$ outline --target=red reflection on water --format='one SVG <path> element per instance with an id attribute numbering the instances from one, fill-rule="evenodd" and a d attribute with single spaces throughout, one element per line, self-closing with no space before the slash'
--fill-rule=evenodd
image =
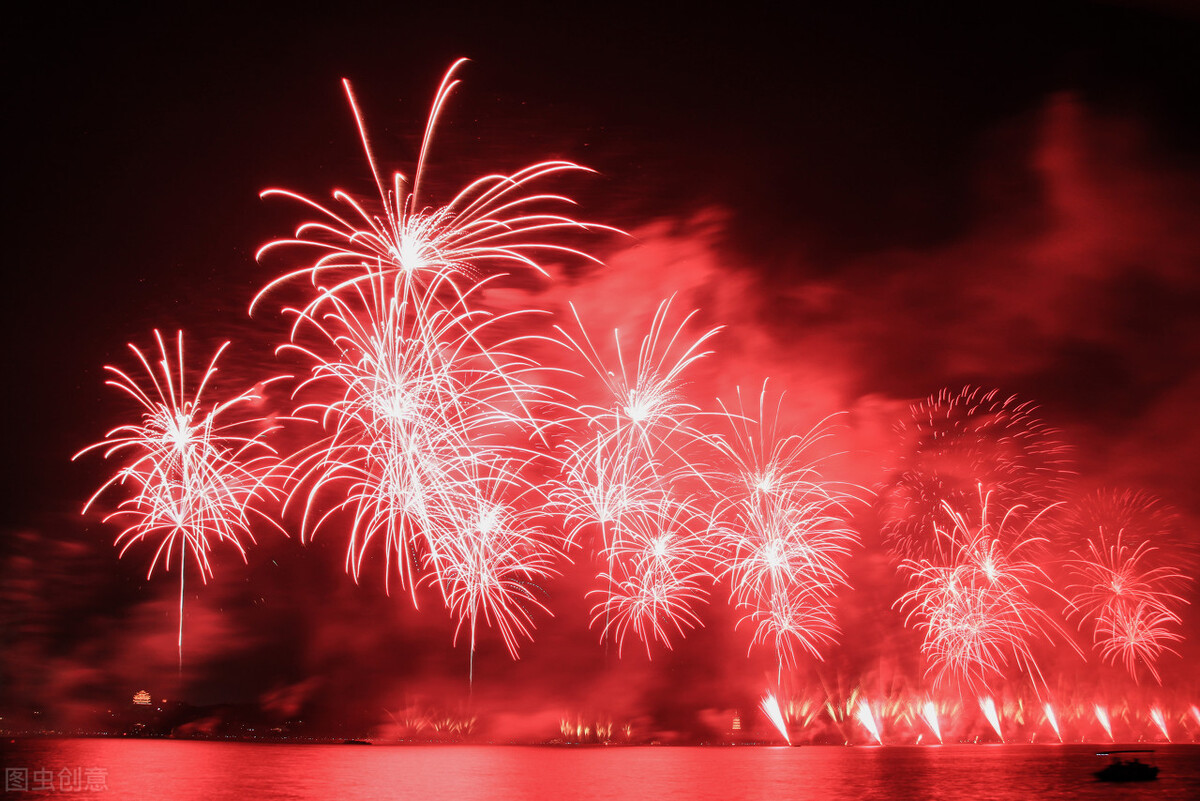
<path id="1" fill-rule="evenodd" d="M 859 799 L 870 797 L 975 801 L 986 787 L 986 797 L 1000 801 L 1035 798 L 1100 798 L 1112 788 L 1095 783 L 1090 773 L 1098 767 L 1094 748 L 1085 746 L 974 746 L 853 748 L 839 747 L 611 747 L 561 748 L 505 746 L 356 747 L 335 745 L 275 745 L 159 740 L 19 740 L 4 754 L 4 767 L 59 769 L 67 765 L 104 768 L 111 797 L 127 799 L 274 801 L 280 799 L 448 798 L 464 801 L 506 799 L 686 798 L 690 801 L 783 798 Z M 1195 797 L 1200 785 L 1200 745 L 1159 746 L 1153 758 L 1163 771 L 1154 789 L 1156 798 L 1171 801 Z M 38 798 L 66 797 L 39 793 Z"/>

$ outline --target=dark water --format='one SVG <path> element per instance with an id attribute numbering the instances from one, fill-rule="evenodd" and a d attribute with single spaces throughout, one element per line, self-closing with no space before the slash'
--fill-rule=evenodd
<path id="1" fill-rule="evenodd" d="M 779 748 L 547 748 L 504 746 L 408 746 L 278 745 L 176 741 L 83 739 L 4 742 L 4 771 L 26 769 L 31 791 L 6 796 L 24 798 L 221 799 L 452 799 L 459 800 L 552 799 L 556 801 L 653 798 L 734 801 L 738 799 L 971 799 L 1200 799 L 1200 745 L 1157 746 L 1153 759 L 1162 769 L 1160 780 L 1140 785 L 1111 785 L 1095 782 L 1090 773 L 1105 764 L 1094 746 L 1039 745 L 851 748 L 823 747 Z M 90 769 L 93 785 L 102 777 L 107 791 L 86 790 L 82 772 Z M 34 789 L 34 772 L 53 771 L 55 790 L 48 790 L 48 773 L 40 773 L 42 790 Z M 82 779 L 61 791 L 61 777 L 73 782 L 77 767 Z"/>

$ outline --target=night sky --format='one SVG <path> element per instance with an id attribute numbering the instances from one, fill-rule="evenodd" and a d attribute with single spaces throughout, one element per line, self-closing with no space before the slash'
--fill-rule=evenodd
<path id="1" fill-rule="evenodd" d="M 278 316 L 247 317 L 250 298 L 288 262 L 255 263 L 254 251 L 306 219 L 296 207 L 257 196 L 274 185 L 325 199 L 336 186 L 362 196 L 374 191 L 339 80 L 352 79 L 382 164 L 411 171 L 431 97 L 445 68 L 458 56 L 470 57 L 432 152 L 430 194 L 444 198 L 476 176 L 550 158 L 571 159 L 598 171 L 560 187 L 580 203 L 578 216 L 630 232 L 585 242 L 609 267 L 562 266 L 560 281 L 535 290 L 546 306 L 572 299 L 619 324 L 639 321 L 672 292 L 705 323 L 727 326 L 693 386 L 698 404 L 769 377 L 786 388 L 796 426 L 846 410 L 839 478 L 877 485 L 892 426 L 911 403 L 949 386 L 980 385 L 1029 399 L 1074 448 L 1081 486 L 1144 489 L 1175 508 L 1191 542 L 1200 516 L 1200 314 L 1200 17 L 1175 3 L 1022 3 L 912 12 L 859 3 L 768 12 L 608 7 L 538 11 L 502 6 L 439 12 L 418 8 L 300 11 L 40 12 L 9 29 L 9 183 L 6 290 L 8 490 L 0 544 L 4 655 L 0 663 L 0 701 L 7 709 L 58 708 L 65 723 L 143 686 L 197 703 L 236 701 L 365 726 L 417 699 L 461 696 L 467 653 L 449 646 L 453 627 L 432 598 L 416 613 L 403 596 L 386 599 L 379 575 L 356 586 L 342 571 L 343 543 L 329 535 L 308 546 L 266 531 L 245 566 L 233 553 L 189 599 L 183 685 L 175 674 L 175 581 L 161 574 L 146 582 L 143 552 L 117 559 L 112 530 L 77 512 L 105 476 L 103 460 L 69 461 L 129 413 L 120 396 L 104 387 L 103 364 L 129 364 L 128 342 L 150 345 L 152 330 L 185 330 L 196 358 L 233 339 L 225 377 L 259 376 L 282 338 Z M 759 690 L 766 659 L 746 658 L 745 640 L 720 626 L 722 611 L 675 652 L 613 660 L 587 630 L 586 565 L 576 565 L 551 590 L 555 612 L 513 664 L 496 641 L 481 646 L 475 691 L 533 732 L 565 708 L 608 709 L 667 728 L 694 728 L 699 709 L 736 707 Z M 855 560 L 844 619 L 891 642 L 900 618 L 879 597 L 883 567 L 866 552 Z M 1168 683 L 1189 677 L 1200 631 L 1193 605 L 1184 620 L 1191 637 L 1161 663 Z M 838 676 L 878 673 L 882 656 L 843 647 L 825 667 Z"/>

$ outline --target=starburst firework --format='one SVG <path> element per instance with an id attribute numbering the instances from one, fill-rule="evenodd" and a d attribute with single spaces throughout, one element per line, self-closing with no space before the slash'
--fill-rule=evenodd
<path id="1" fill-rule="evenodd" d="M 217 362 L 229 343 L 220 346 L 203 372 L 194 391 L 190 390 L 184 355 L 183 332 L 177 334 L 173 358 L 160 332 L 154 332 L 160 358 L 154 363 L 137 345 L 128 345 L 145 372 L 146 385 L 118 367 L 105 366 L 113 377 L 105 383 L 129 395 L 142 410 L 140 423 L 114 427 L 102 441 L 81 450 L 73 459 L 95 450 L 122 465 L 85 504 L 84 513 L 106 492 L 120 492 L 125 496 L 105 519 L 126 524 L 115 540 L 122 556 L 137 543 L 155 538 L 159 541 L 148 566 L 147 579 L 160 563 L 170 572 L 176 551 L 180 578 L 179 662 L 181 670 L 185 564 L 190 558 L 204 583 L 214 574 L 209 554 L 218 542 L 229 546 L 246 561 L 245 539 L 253 542 L 252 521 L 257 512 L 253 502 L 276 494 L 269 480 L 278 461 L 263 439 L 269 431 L 255 418 L 244 416 L 248 407 L 261 400 L 260 390 L 249 390 L 227 401 L 210 403 L 206 392 L 217 371 Z"/>

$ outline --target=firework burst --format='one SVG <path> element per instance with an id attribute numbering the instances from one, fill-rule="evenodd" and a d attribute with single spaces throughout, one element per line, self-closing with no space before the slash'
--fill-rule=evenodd
<path id="1" fill-rule="evenodd" d="M 779 402 L 768 410 L 766 385 L 759 396 L 757 417 L 725 412 L 733 433 L 718 442 L 730 467 L 715 477 L 715 491 L 722 500 L 717 506 L 714 549 L 721 574 L 731 580 L 735 604 L 743 613 L 738 625 L 748 623 L 755 629 L 751 645 L 770 643 L 776 655 L 779 675 L 795 664 L 798 649 L 820 660 L 822 648 L 836 641 L 838 630 L 832 605 L 838 590 L 848 584 L 841 564 L 858 539 L 847 523 L 847 506 L 854 498 L 831 483 L 823 481 L 809 450 L 827 435 L 823 424 L 804 435 L 781 436 L 778 431 Z"/>
<path id="2" fill-rule="evenodd" d="M 556 507 L 564 510 L 574 537 L 585 528 L 598 529 L 602 588 L 592 622 L 619 644 L 618 654 L 630 632 L 643 641 L 649 654 L 651 642 L 660 641 L 669 648 L 673 637 L 701 624 L 694 607 L 708 596 L 702 585 L 712 580 L 706 535 L 711 528 L 711 509 L 706 511 L 694 491 L 706 489 L 703 466 L 693 457 L 698 447 L 711 447 L 712 439 L 695 424 L 700 410 L 684 398 L 684 374 L 691 365 L 708 354 L 702 347 L 718 330 L 713 328 L 692 339 L 686 330 L 694 311 L 673 327 L 670 300 L 660 304 L 634 358 L 626 355 L 620 331 L 614 331 L 615 363 L 610 370 L 576 313 L 577 332 L 558 327 L 562 344 L 602 382 L 602 400 L 568 407 L 565 424 L 575 431 L 563 446 L 561 477 L 553 490 Z"/>
<path id="3" fill-rule="evenodd" d="M 421 557 L 470 514 L 459 507 L 479 494 L 475 486 L 487 463 L 515 465 L 513 449 L 503 439 L 537 427 L 538 421 L 523 413 L 543 389 L 522 380 L 527 364 L 498 345 L 481 345 L 496 317 L 469 309 L 467 292 L 454 308 L 435 308 L 427 294 L 420 303 L 406 302 L 396 293 L 398 278 L 375 274 L 369 283 L 358 283 L 340 295 L 326 295 L 321 317 L 300 313 L 292 335 L 297 340 L 304 331 L 316 334 L 314 346 L 289 345 L 312 363 L 309 375 L 296 391 L 318 398 L 297 408 L 295 416 L 317 422 L 329 435 L 294 458 L 296 483 L 291 497 L 304 500 L 304 532 L 307 537 L 338 511 L 350 511 L 352 517 L 346 567 L 357 580 L 368 546 L 381 539 L 389 566 L 394 558 L 403 586 L 416 590 L 413 574 Z M 435 555 L 430 564 L 444 563 Z"/>
<path id="4" fill-rule="evenodd" d="M 550 614 L 550 610 L 538 599 L 538 584 L 558 573 L 555 564 L 562 556 L 555 537 L 533 522 L 543 504 L 526 497 L 535 490 L 514 485 L 515 478 L 522 474 L 521 466 L 500 466 L 487 479 L 471 484 L 480 495 L 454 506 L 460 517 L 426 553 L 427 576 L 438 586 L 452 614 L 458 617 L 457 637 L 465 623 L 469 628 L 472 679 L 478 618 L 498 629 L 511 656 L 517 658 L 520 637 L 532 638 L 531 608 Z"/>
<path id="5" fill-rule="evenodd" d="M 944 503 L 962 512 L 978 513 L 980 498 L 976 488 L 981 483 L 990 488 L 995 501 L 1029 520 L 1061 499 L 1071 470 L 1068 447 L 1059 439 L 1059 432 L 1039 420 L 1036 407 L 1013 396 L 1004 399 L 997 390 L 986 391 L 967 387 L 955 393 L 945 389 L 912 407 L 910 420 L 899 423 L 897 434 L 901 443 L 892 479 L 880 490 L 879 503 L 885 540 L 899 557 L 920 558 L 938 544 L 934 529 L 940 522 Z"/>
<path id="6" fill-rule="evenodd" d="M 936 555 L 928 559 L 905 560 L 900 567 L 913 587 L 896 602 L 923 633 L 922 650 L 937 684 L 952 677 L 972 688 L 982 687 L 990 676 L 1002 676 L 1010 663 L 1044 684 L 1031 647 L 1032 641 L 1064 632 L 1031 598 L 1036 591 L 1054 594 L 1041 567 L 1025 554 L 1038 543 L 1039 537 L 1005 531 L 1014 518 L 1027 519 L 1007 509 L 997 524 L 990 513 L 989 496 L 981 490 L 979 523 L 969 521 L 965 515 L 946 504 L 945 510 L 952 527 L 936 529 L 940 540 Z"/>
<path id="7" fill-rule="evenodd" d="M 106 492 L 120 492 L 125 496 L 104 521 L 119 521 L 125 525 L 115 540 L 122 556 L 138 542 L 158 539 L 146 574 L 149 579 L 160 562 L 168 572 L 177 551 L 180 585 L 179 661 L 181 669 L 185 564 L 191 560 L 204 583 L 214 574 L 209 555 L 216 543 L 228 545 L 246 561 L 245 539 L 253 543 L 252 517 L 263 516 L 254 508 L 255 501 L 277 494 L 269 480 L 279 461 L 263 440 L 269 431 L 256 419 L 242 415 L 262 397 L 256 390 L 245 392 L 228 401 L 209 403 L 206 391 L 217 372 L 217 362 L 229 343 L 220 346 L 201 375 L 194 391 L 189 388 L 182 332 L 178 332 L 173 356 L 159 331 L 153 332 L 160 356 L 156 363 L 135 345 L 128 345 L 145 372 L 145 384 L 113 365 L 104 367 L 113 377 L 105 383 L 129 395 L 142 410 L 140 423 L 115 427 L 102 441 L 81 450 L 73 459 L 95 450 L 123 466 L 85 503 L 84 513 Z"/>
<path id="8" fill-rule="evenodd" d="M 385 182 L 370 146 L 366 126 L 348 81 L 343 82 L 378 194 L 378 205 L 371 208 L 339 189 L 332 194 L 341 206 L 340 211 L 288 190 L 269 189 L 262 196 L 290 198 L 319 213 L 319 219 L 300 225 L 294 237 L 270 242 L 258 251 L 259 258 L 278 248 L 297 247 L 317 253 L 315 260 L 270 282 L 251 303 L 252 313 L 265 294 L 301 278 L 317 283 L 323 276 L 335 293 L 374 274 L 396 274 L 405 291 L 419 291 L 449 276 L 478 277 L 487 266 L 515 266 L 546 274 L 539 260 L 541 253 L 561 254 L 596 261 L 585 252 L 544 239 L 566 230 L 615 230 L 606 226 L 584 223 L 546 208 L 569 208 L 575 204 L 567 197 L 530 190 L 557 174 L 592 171 L 568 161 L 550 161 L 534 164 L 509 175 L 489 175 L 472 182 L 445 205 L 436 208 L 421 205 L 425 166 L 441 112 L 459 81 L 454 75 L 466 59 L 457 60 L 448 70 L 433 101 L 412 180 L 397 171 Z"/>
<path id="9" fill-rule="evenodd" d="M 687 453 L 695 443 L 711 439 L 696 424 L 699 408 L 686 399 L 685 374 L 693 364 L 712 353 L 703 347 L 721 328 L 711 328 L 692 338 L 686 331 L 697 312 L 691 311 L 672 327 L 671 299 L 659 304 L 646 335 L 641 338 L 636 356 L 629 355 L 619 330 L 613 330 L 615 364 L 609 364 L 601 355 L 573 306 L 571 310 L 576 323 L 575 333 L 556 325 L 562 342 L 572 354 L 583 360 L 604 386 L 603 399 L 598 403 L 584 403 L 575 408 L 572 423 L 595 436 L 582 440 L 571 455 L 578 461 L 593 461 L 589 449 L 597 448 L 624 457 L 626 467 L 633 469 L 639 464 L 663 465 L 687 468 L 695 465 Z M 672 476 L 664 474 L 660 480 L 670 481 Z"/>
<path id="10" fill-rule="evenodd" d="M 645 645 L 648 657 L 652 657 L 651 644 L 657 640 L 670 649 L 674 635 L 684 636 L 688 630 L 702 624 L 694 608 L 708 598 L 703 585 L 712 579 L 705 557 L 704 540 L 710 521 L 707 515 L 694 504 L 694 499 L 664 497 L 650 509 L 626 516 L 622 536 L 607 549 L 608 570 L 598 576 L 605 588 L 594 592 L 602 597 L 593 609 L 592 625 L 602 624 L 602 637 L 611 637 L 618 645 L 618 656 L 622 651 L 626 637 L 632 633 Z"/>
<path id="11" fill-rule="evenodd" d="M 582 223 L 559 212 L 573 205 L 568 198 L 536 190 L 556 175 L 587 170 L 566 161 L 541 162 L 509 175 L 490 175 L 473 182 L 440 208 L 424 205 L 425 167 L 439 117 L 456 85 L 461 59 L 449 69 L 436 95 L 411 181 L 399 172 L 385 182 L 371 148 L 359 107 L 348 83 L 344 83 L 379 199 L 373 205 L 336 190 L 337 209 L 280 189 L 263 193 L 290 197 L 320 214 L 317 220 L 302 224 L 292 238 L 273 241 L 260 250 L 259 258 L 284 248 L 310 254 L 307 262 L 270 282 L 252 301 L 252 314 L 266 295 L 288 288 L 303 299 L 285 311 L 294 317 L 287 350 L 308 364 L 309 374 L 297 385 L 295 418 L 320 427 L 317 441 L 293 454 L 289 505 L 302 508 L 304 539 L 329 526 L 349 530 L 345 568 L 358 581 L 367 554 L 381 547 L 385 556 L 385 585 L 396 573 L 416 605 L 418 585 L 435 587 L 462 629 L 469 626 L 473 671 L 477 620 L 496 627 L 514 658 L 520 638 L 531 635 L 531 610 L 545 610 L 530 588 L 554 572 L 552 561 L 561 554 L 557 541 L 535 522 L 546 502 L 541 493 L 531 492 L 528 477 L 549 471 L 549 460 L 535 444 L 544 444 L 545 411 L 558 391 L 537 381 L 540 368 L 519 352 L 522 338 L 497 333 L 530 328 L 533 309 L 502 314 L 489 310 L 482 296 L 503 276 L 497 269 L 514 268 L 546 274 L 538 259 L 545 254 L 592 257 L 548 240 L 566 230 L 613 230 Z"/>
<path id="12" fill-rule="evenodd" d="M 1091 623 L 1094 643 L 1103 660 L 1115 664 L 1119 661 L 1136 680 L 1140 664 L 1161 684 L 1156 662 L 1164 652 L 1175 653 L 1169 644 L 1183 639 L 1178 630 L 1181 620 L 1175 609 L 1188 602 L 1176 591 L 1187 583 L 1186 575 L 1167 561 L 1169 557 L 1151 543 L 1157 533 L 1169 529 L 1172 517 L 1153 499 L 1140 494 L 1099 493 L 1086 500 L 1075 524 L 1088 529 L 1073 532 L 1084 543 L 1073 551 L 1066 565 L 1075 581 L 1068 588 L 1067 616 L 1079 618 L 1080 625 Z"/>

